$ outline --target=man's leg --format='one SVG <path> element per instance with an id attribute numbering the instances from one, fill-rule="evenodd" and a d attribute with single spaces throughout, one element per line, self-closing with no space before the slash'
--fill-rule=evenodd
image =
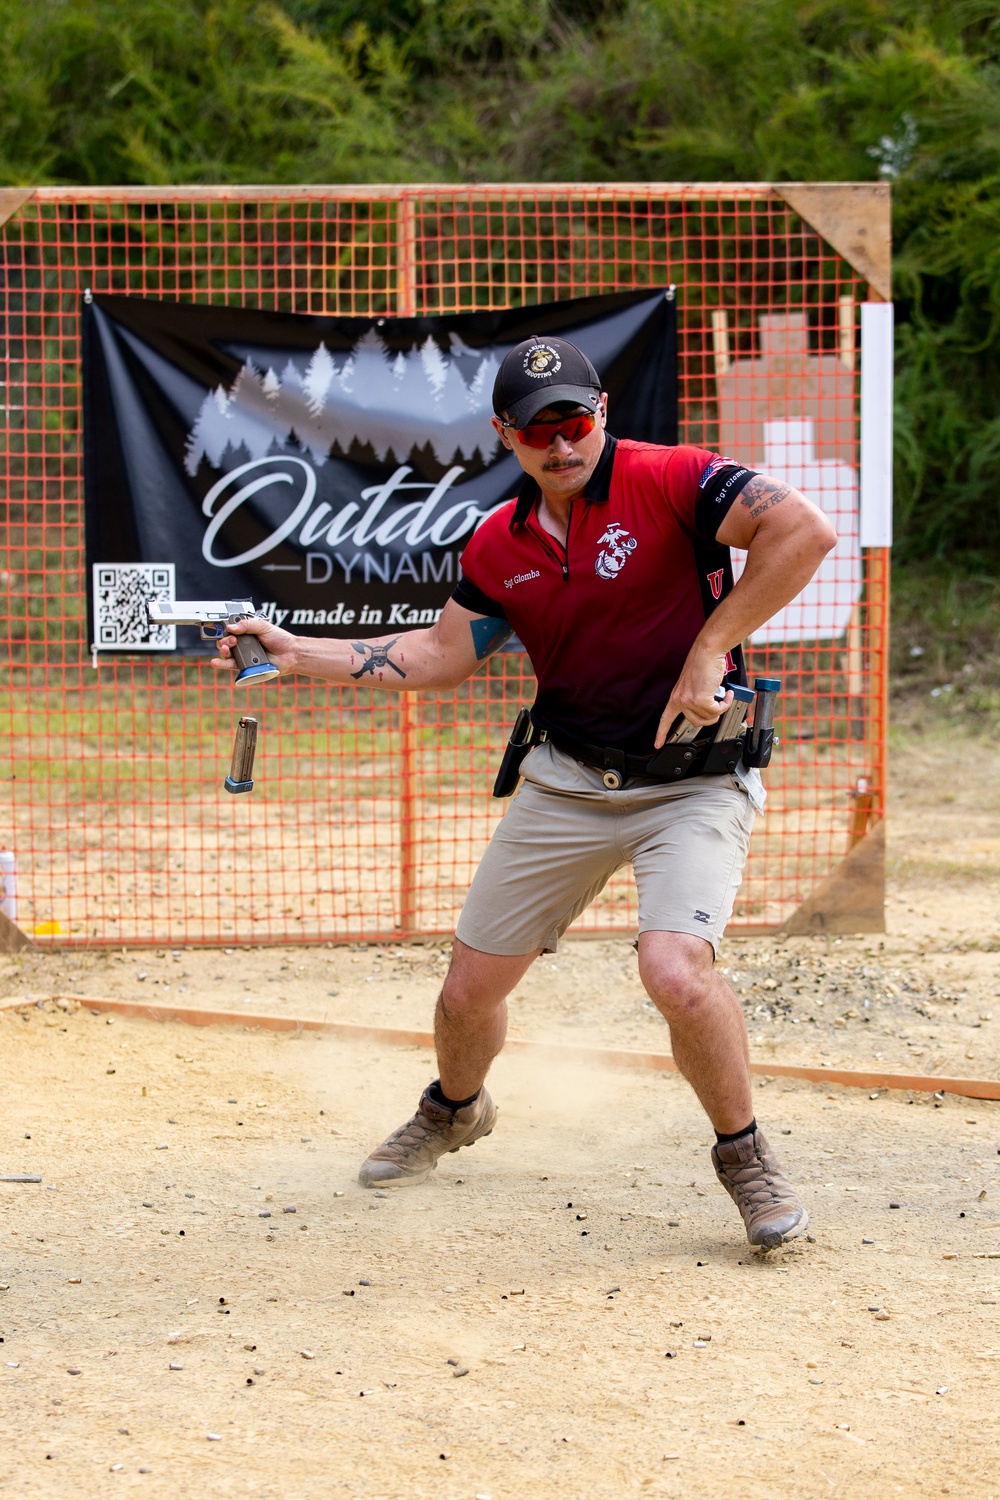
<path id="1" fill-rule="evenodd" d="M 681 1072 L 692 1086 L 716 1130 L 717 1143 L 711 1155 L 716 1174 L 742 1214 L 750 1243 L 767 1251 L 806 1231 L 809 1218 L 754 1119 L 750 1080 L 748 1041 L 742 1010 L 735 994 L 714 970 L 714 949 L 708 941 L 680 932 L 646 931 L 639 938 L 640 977 L 650 996 L 669 1024 L 673 1056 Z"/>
<path id="2" fill-rule="evenodd" d="M 673 1055 L 680 1071 L 692 1086 L 717 1132 L 728 1135 L 743 1129 L 753 1118 L 747 1032 L 740 1003 L 729 985 L 714 970 L 714 949 L 709 941 L 682 933 L 650 931 L 640 934 L 638 947 L 640 978 L 649 995 L 669 1025 Z"/>
<path id="3" fill-rule="evenodd" d="M 361 1167 L 360 1180 L 367 1186 L 424 1181 L 443 1153 L 471 1143 L 492 1130 L 497 1111 L 483 1083 L 491 1063 L 503 1045 L 507 1018 L 506 999 L 540 951 L 553 950 L 569 924 L 596 895 L 623 861 L 616 835 L 618 810 L 602 785 L 599 773 L 585 768 L 546 745 L 535 747 L 524 764 L 525 780 L 495 832 L 477 870 L 459 921 L 450 969 L 437 1004 L 435 1030 L 440 1076 L 423 1094 L 416 1115 L 374 1150 Z"/>
<path id="4" fill-rule="evenodd" d="M 435 1018 L 435 1038 L 441 1091 L 449 1100 L 460 1101 L 474 1095 L 484 1082 L 491 1063 L 503 1047 L 507 1024 L 507 998 L 537 956 L 539 950 L 525 955 L 503 956 L 480 952 L 455 938 L 450 967 L 437 1003 Z"/>
<path id="5" fill-rule="evenodd" d="M 506 998 L 534 960 L 538 951 L 516 956 L 490 955 L 455 939 L 450 969 L 436 1005 L 435 1032 L 440 1077 L 423 1092 L 416 1114 L 372 1152 L 361 1167 L 359 1178 L 366 1187 L 413 1184 L 428 1178 L 442 1155 L 471 1144 L 491 1132 L 498 1112 L 483 1084 L 491 1063 L 503 1046 L 507 1020 Z"/>

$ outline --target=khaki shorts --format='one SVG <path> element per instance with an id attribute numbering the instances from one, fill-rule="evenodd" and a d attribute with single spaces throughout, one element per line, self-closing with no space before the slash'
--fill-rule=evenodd
<path id="1" fill-rule="evenodd" d="M 523 762 L 523 784 L 497 829 L 478 868 L 457 925 L 457 938 L 480 952 L 508 956 L 555 950 L 569 924 L 592 902 L 617 870 L 631 863 L 639 896 L 639 931 L 671 931 L 703 937 L 716 949 L 730 916 L 747 854 L 755 813 L 748 794 L 729 776 L 697 777 L 671 784 L 639 779 L 614 792 L 604 789 L 599 773 L 545 743 L 532 750 Z"/>

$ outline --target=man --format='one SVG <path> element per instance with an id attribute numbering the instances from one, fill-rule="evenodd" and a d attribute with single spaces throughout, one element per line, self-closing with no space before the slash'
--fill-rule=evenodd
<path id="1" fill-rule="evenodd" d="M 494 430 L 525 471 L 519 496 L 483 521 L 463 555 L 463 577 L 434 626 L 376 640 L 301 639 L 260 620 L 243 622 L 232 633 L 256 632 L 280 669 L 349 685 L 374 648 L 386 653 L 397 690 L 452 688 L 517 632 L 539 679 L 533 718 L 538 742 L 521 767 L 524 781 L 481 862 L 462 912 L 434 1023 L 439 1076 L 424 1092 L 415 1115 L 369 1155 L 359 1175 L 366 1187 L 410 1184 L 425 1180 L 441 1155 L 489 1135 L 498 1116 L 484 1081 L 505 1040 L 507 998 L 539 953 L 554 951 L 566 928 L 624 863 L 632 863 L 639 892 L 638 966 L 644 987 L 669 1024 L 673 1056 L 716 1128 L 713 1167 L 741 1212 L 750 1244 L 767 1249 L 804 1232 L 809 1219 L 754 1120 L 745 1025 L 738 999 L 713 968 L 717 945 L 730 915 L 762 793 L 757 771 L 658 778 L 647 764 L 678 724 L 713 726 L 734 698 L 717 690 L 740 675 L 740 643 L 803 589 L 837 538 L 826 517 L 797 491 L 706 450 L 616 441 L 606 430 L 607 399 L 591 361 L 564 339 L 535 337 L 505 357 L 494 388 Z M 733 586 L 728 548 L 748 551 L 742 578 Z M 214 664 L 229 666 L 230 636 Z"/>

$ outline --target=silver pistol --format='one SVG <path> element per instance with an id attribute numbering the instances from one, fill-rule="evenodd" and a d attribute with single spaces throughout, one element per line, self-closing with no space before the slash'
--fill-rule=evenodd
<path id="1" fill-rule="evenodd" d="M 225 601 L 154 601 L 147 605 L 148 618 L 152 624 L 198 626 L 203 640 L 219 640 L 227 634 L 230 626 L 242 620 L 265 617 L 255 609 L 252 600 Z M 235 679 L 237 684 L 267 682 L 280 675 L 279 670 L 270 659 L 257 637 L 252 635 L 237 636 L 233 654 L 239 669 Z"/>

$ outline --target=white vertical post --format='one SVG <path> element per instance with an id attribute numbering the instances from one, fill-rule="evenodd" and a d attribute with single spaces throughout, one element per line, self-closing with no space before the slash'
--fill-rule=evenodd
<path id="1" fill-rule="evenodd" d="M 841 365 L 852 372 L 855 368 L 855 302 L 852 293 L 841 294 L 838 300 L 838 354 Z"/>
<path id="2" fill-rule="evenodd" d="M 714 371 L 717 376 L 724 374 L 728 371 L 731 361 L 729 343 L 728 311 L 723 308 L 712 310 L 712 325 L 714 364 Z"/>
<path id="3" fill-rule="evenodd" d="M 0 902 L 0 911 L 16 924 L 18 918 L 18 873 L 15 853 L 4 846 L 0 846 L 0 891 L 2 895 Z"/>
<path id="4" fill-rule="evenodd" d="M 861 304 L 861 392 L 860 543 L 862 547 L 889 547 L 892 543 L 893 372 L 893 305 L 889 303 L 867 302 Z"/>

